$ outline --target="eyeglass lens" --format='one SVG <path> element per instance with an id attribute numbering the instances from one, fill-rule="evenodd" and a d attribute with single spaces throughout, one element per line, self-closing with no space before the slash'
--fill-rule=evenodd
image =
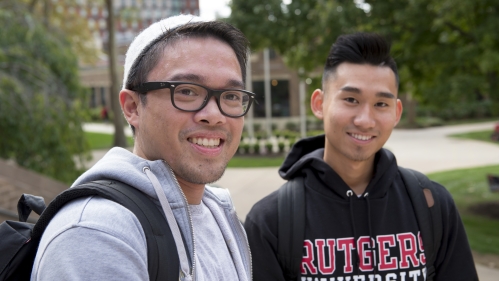
<path id="1" fill-rule="evenodd" d="M 173 97 L 174 105 L 183 110 L 194 111 L 201 109 L 204 105 L 209 90 L 197 85 L 187 84 L 182 84 L 177 86 L 173 89 L 174 93 Z M 232 116 L 238 116 L 242 115 L 246 112 L 249 102 L 249 95 L 245 92 L 234 90 L 224 92 L 220 95 L 219 102 L 220 108 L 223 113 Z"/>

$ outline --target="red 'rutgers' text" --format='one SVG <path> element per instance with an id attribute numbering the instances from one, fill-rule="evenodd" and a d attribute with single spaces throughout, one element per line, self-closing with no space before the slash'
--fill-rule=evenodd
<path id="1" fill-rule="evenodd" d="M 399 270 L 404 270 L 412 268 L 417 268 L 425 265 L 426 261 L 420 233 L 417 236 L 410 232 L 387 235 L 380 235 L 373 238 L 366 236 L 359 237 L 356 242 L 353 237 L 333 239 L 316 239 L 315 241 L 307 240 L 304 241 L 304 255 L 302 260 L 301 269 L 302 275 L 333 275 L 336 270 L 340 270 L 336 274 L 348 274 L 354 272 L 354 256 L 358 255 L 358 266 L 360 272 L 368 273 L 374 271 L 374 265 L 379 273 L 388 271 Z M 342 257 L 342 260 L 337 260 L 337 256 Z"/>

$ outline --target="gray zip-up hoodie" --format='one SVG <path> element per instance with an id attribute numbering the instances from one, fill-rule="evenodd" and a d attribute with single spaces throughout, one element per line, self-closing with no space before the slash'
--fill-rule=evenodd
<path id="1" fill-rule="evenodd" d="M 74 200 L 63 207 L 50 223 L 42 237 L 33 268 L 31 280 L 148 280 L 146 240 L 140 223 L 133 213 L 117 203 L 98 197 L 92 197 Z M 117 180 L 132 186 L 147 194 L 162 209 L 152 182 L 157 179 L 166 196 L 182 236 L 181 242 L 186 246 L 187 258 L 180 258 L 180 268 L 190 272 L 181 272 L 181 280 L 197 280 L 195 260 L 196 250 L 192 221 L 187 201 L 170 167 L 163 160 L 148 161 L 122 148 L 113 148 L 98 162 L 76 180 L 73 186 L 95 180 L 106 179 Z M 251 281 L 251 259 L 246 235 L 236 214 L 228 190 L 206 186 L 202 201 L 213 215 L 219 226 L 233 261 L 239 281 Z M 144 168 L 149 169 L 151 173 L 145 174 Z"/>

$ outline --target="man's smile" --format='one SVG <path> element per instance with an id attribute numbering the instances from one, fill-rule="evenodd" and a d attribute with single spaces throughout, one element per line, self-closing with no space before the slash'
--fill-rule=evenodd
<path id="1" fill-rule="evenodd" d="M 192 138 L 188 138 L 188 141 L 194 144 L 209 148 L 214 148 L 219 146 L 221 141 L 221 139 L 219 138 L 198 138 L 194 137 Z"/>
<path id="2" fill-rule="evenodd" d="M 352 133 L 349 133 L 347 134 L 354 138 L 358 140 L 365 141 L 371 140 L 371 139 L 375 137 L 371 135 L 364 135 Z"/>

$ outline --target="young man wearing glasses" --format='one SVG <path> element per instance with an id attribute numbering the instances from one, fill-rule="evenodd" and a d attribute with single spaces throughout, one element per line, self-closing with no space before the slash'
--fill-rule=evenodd
<path id="1" fill-rule="evenodd" d="M 225 23 L 203 21 L 197 17 L 182 15 L 163 20 L 148 27 L 132 42 L 126 56 L 123 87 L 119 95 L 123 112 L 134 133 L 135 142 L 132 153 L 122 148 L 113 148 L 93 167 L 78 178 L 74 185 L 100 179 L 109 179 L 121 181 L 149 195 L 159 208 L 170 209 L 180 232 L 179 236 L 174 235 L 177 245 L 182 245 L 185 253 L 171 253 L 180 257 L 180 280 L 251 280 L 251 262 L 248 244 L 242 227 L 238 220 L 227 191 L 204 185 L 219 179 L 238 147 L 243 128 L 244 117 L 251 105 L 255 94 L 244 90 L 245 74 L 248 47 L 246 38 L 240 31 Z M 120 205 L 102 198 L 93 197 L 73 201 L 63 208 L 50 223 L 42 238 L 33 269 L 32 280 L 149 280 L 146 241 L 141 225 L 132 213 Z"/>

